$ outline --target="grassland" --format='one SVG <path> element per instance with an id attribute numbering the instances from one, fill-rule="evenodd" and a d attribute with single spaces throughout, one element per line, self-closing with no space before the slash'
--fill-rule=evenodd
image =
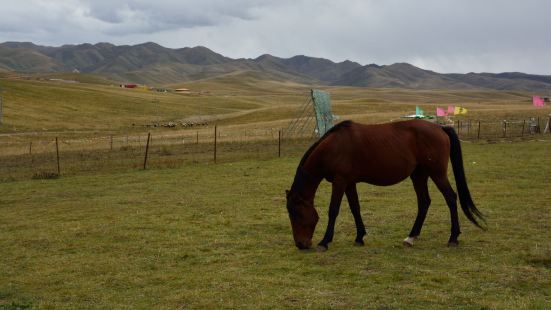
<path id="1" fill-rule="evenodd" d="M 3 164 L 0 180 L 0 309 L 35 308 L 304 308 L 443 309 L 453 307 L 467 309 L 547 309 L 551 307 L 551 217 L 549 210 L 551 175 L 551 135 L 538 135 L 527 141 L 464 142 L 464 157 L 469 184 L 477 206 L 489 217 L 487 233 L 470 225 L 462 215 L 461 245 L 457 248 L 445 247 L 449 232 L 449 214 L 441 195 L 431 186 L 433 202 L 421 237 L 413 248 L 403 248 L 401 242 L 413 224 L 416 208 L 415 196 L 409 181 L 387 188 L 360 185 L 359 189 L 363 216 L 369 231 L 365 247 L 352 247 L 355 229 L 345 204 L 338 220 L 335 239 L 327 253 L 300 251 L 294 247 L 283 192 L 290 184 L 304 146 L 284 150 L 284 157 L 277 159 L 274 140 L 266 141 L 253 148 L 249 140 L 223 146 L 218 164 L 212 164 L 210 145 L 198 145 L 194 154 L 181 137 L 204 130 L 211 135 L 212 127 L 191 130 L 147 128 L 140 125 L 202 117 L 222 127 L 223 132 L 284 128 L 307 98 L 308 86 L 276 82 L 239 75 L 181 85 L 193 89 L 192 95 L 166 94 L 121 89 L 91 76 L 73 84 L 39 80 L 0 79 L 4 101 L 4 121 L 0 128 L 0 160 Z M 336 115 L 370 123 L 396 120 L 420 106 L 428 112 L 437 106 L 460 105 L 469 108 L 469 117 L 495 122 L 538 116 L 546 120 L 550 109 L 533 109 L 530 104 L 530 94 L 509 92 L 459 91 L 426 91 L 348 88 L 324 88 L 331 92 Z M 37 135 L 49 141 L 56 135 L 62 137 L 63 174 L 59 179 L 30 179 L 39 158 L 9 155 L 6 150 L 33 140 L 38 148 Z M 115 155 L 109 152 L 109 140 L 90 139 L 96 137 L 140 135 L 153 130 L 152 169 L 139 171 L 143 150 L 117 144 L 121 151 Z M 322 183 L 316 202 L 321 218 L 314 240 L 322 239 L 330 190 L 328 183 Z M 159 144 L 160 135 L 179 137 L 172 148 Z M 78 143 L 87 144 L 87 150 L 103 144 L 95 153 L 78 152 Z M 67 163 L 83 165 L 87 173 L 72 173 Z M 4 169 L 8 158 L 16 163 L 12 171 Z"/>
<path id="2" fill-rule="evenodd" d="M 463 230 L 460 248 L 446 248 L 450 218 L 442 198 L 431 185 L 433 203 L 421 238 L 413 248 L 402 248 L 400 241 L 408 232 L 414 218 L 416 206 L 410 181 L 388 188 L 360 185 L 362 213 L 369 230 L 366 247 L 352 246 L 355 231 L 352 217 L 344 206 L 337 223 L 335 241 L 327 253 L 303 252 L 294 247 L 284 203 L 284 190 L 289 186 L 298 157 L 260 161 L 256 160 L 217 164 L 197 164 L 181 168 L 69 177 L 52 180 L 33 180 L 5 183 L 0 187 L 0 267 L 0 307 L 28 306 L 42 308 L 367 308 L 391 309 L 410 308 L 519 309 L 548 309 L 551 304 L 551 217 L 549 211 L 551 141 L 530 141 L 519 143 L 478 144 L 466 143 L 464 147 L 466 170 L 475 201 L 488 218 L 488 231 L 484 232 L 471 225 L 462 216 Z M 315 239 L 322 237 L 330 191 L 327 183 L 323 183 L 316 200 L 321 217 Z"/>
<path id="3" fill-rule="evenodd" d="M 10 134 L 17 133 L 24 137 L 30 133 L 50 136 L 140 132 L 151 130 L 147 125 L 193 119 L 205 119 L 210 125 L 217 124 L 227 126 L 246 125 L 252 128 L 278 127 L 285 128 L 291 119 L 297 115 L 299 107 L 306 101 L 311 86 L 263 80 L 244 75 L 230 76 L 178 85 L 190 88 L 193 92 L 187 95 L 139 90 L 122 89 L 97 78 L 77 75 L 64 78 L 76 80 L 80 78 L 84 83 L 67 83 L 45 80 L 24 80 L 9 78 L 0 78 L 0 86 L 3 90 L 3 121 L 0 127 L 0 133 Z M 534 109 L 531 105 L 531 94 L 515 92 L 477 91 L 426 91 L 340 87 L 320 87 L 330 92 L 332 96 L 334 113 L 342 119 L 352 119 L 369 123 L 383 122 L 400 119 L 402 115 L 414 113 L 416 104 L 420 106 L 429 114 L 434 114 L 435 106 L 460 105 L 469 109 L 469 114 L 461 118 L 476 118 L 488 121 L 500 121 L 504 119 L 524 119 L 528 117 L 540 117 L 546 121 L 551 109 Z"/>

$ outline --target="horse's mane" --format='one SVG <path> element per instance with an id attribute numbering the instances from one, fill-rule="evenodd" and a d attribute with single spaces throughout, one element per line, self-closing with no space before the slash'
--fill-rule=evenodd
<path id="1" fill-rule="evenodd" d="M 307 159 L 309 156 L 318 145 L 330 135 L 342 129 L 342 128 L 346 128 L 350 127 L 353 122 L 350 120 L 346 120 L 342 122 L 341 122 L 334 126 L 329 130 L 319 139 L 313 144 L 310 147 L 305 153 L 302 158 L 299 164 L 299 167 L 302 167 L 304 163 Z"/>
<path id="2" fill-rule="evenodd" d="M 344 128 L 351 127 L 352 121 L 348 120 L 339 123 L 326 132 L 324 135 L 313 144 L 310 147 L 305 153 L 302 158 L 297 169 L 293 183 L 291 187 L 291 192 L 299 190 L 303 187 L 305 183 L 315 182 L 317 178 L 306 171 L 303 167 L 304 163 L 319 144 L 323 141 L 329 136 L 338 131 Z"/>

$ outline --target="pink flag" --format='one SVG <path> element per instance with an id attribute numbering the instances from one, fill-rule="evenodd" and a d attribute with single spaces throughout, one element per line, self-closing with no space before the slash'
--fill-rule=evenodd
<path id="1" fill-rule="evenodd" d="M 448 106 L 447 114 L 449 114 L 453 115 L 455 111 L 455 107 L 453 106 Z"/>
<path id="2" fill-rule="evenodd" d="M 533 105 L 536 107 L 543 107 L 544 105 L 544 101 L 541 97 L 537 96 L 533 96 Z"/>
<path id="3" fill-rule="evenodd" d="M 440 117 L 443 116 L 447 116 L 447 114 L 445 110 L 444 109 L 444 108 L 437 107 L 436 110 L 436 115 Z"/>

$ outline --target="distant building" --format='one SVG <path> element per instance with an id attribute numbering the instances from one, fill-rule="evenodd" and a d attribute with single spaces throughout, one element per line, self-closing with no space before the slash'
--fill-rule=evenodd
<path id="1" fill-rule="evenodd" d="M 123 88 L 136 88 L 139 86 L 136 84 L 120 84 L 120 87 Z"/>

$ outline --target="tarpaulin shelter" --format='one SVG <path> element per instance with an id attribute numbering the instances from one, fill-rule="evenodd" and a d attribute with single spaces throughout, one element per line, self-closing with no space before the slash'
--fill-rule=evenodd
<path id="1" fill-rule="evenodd" d="M 329 93 L 319 90 L 311 89 L 309 99 L 300 107 L 297 115 L 290 123 L 288 127 L 284 132 L 284 137 L 288 138 L 292 138 L 308 136 L 315 136 L 320 137 L 324 135 L 329 129 L 333 127 L 336 117 L 332 114 L 331 101 Z"/>

